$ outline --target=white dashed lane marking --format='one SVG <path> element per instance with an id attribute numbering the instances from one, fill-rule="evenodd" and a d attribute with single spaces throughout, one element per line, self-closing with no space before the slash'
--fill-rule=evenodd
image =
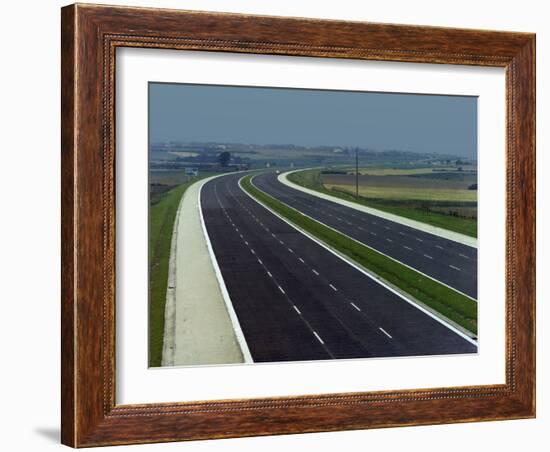
<path id="1" fill-rule="evenodd" d="M 352 302 L 350 303 L 352 307 L 356 309 L 356 310 L 360 312 L 361 310 L 359 307 Z"/>
<path id="2" fill-rule="evenodd" d="M 320 343 L 324 345 L 325 344 L 321 337 L 319 335 L 316 331 L 313 331 L 313 333 Z"/>
<path id="3" fill-rule="evenodd" d="M 433 259 L 434 258 L 426 254 L 424 254 L 424 258 L 425 257 L 429 259 Z"/>
<path id="4" fill-rule="evenodd" d="M 392 336 L 386 331 L 381 327 L 379 327 L 379 330 L 383 333 L 388 337 L 391 339 L 392 339 Z"/>
<path id="5" fill-rule="evenodd" d="M 312 271 L 315 275 L 319 276 L 319 273 L 314 269 L 312 269 Z"/>
<path id="6" fill-rule="evenodd" d="M 403 245 L 404 248 L 410 251 L 412 251 L 412 248 L 409 247 L 405 245 Z"/>
<path id="7" fill-rule="evenodd" d="M 294 310 L 300 315 L 301 315 L 301 311 L 294 305 L 293 306 Z"/>
<path id="8" fill-rule="evenodd" d="M 331 284 L 329 284 L 329 287 L 335 291 L 339 290 L 334 286 Z"/>

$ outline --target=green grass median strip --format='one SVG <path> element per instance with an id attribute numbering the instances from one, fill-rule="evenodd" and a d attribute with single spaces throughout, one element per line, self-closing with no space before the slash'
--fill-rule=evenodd
<path id="1" fill-rule="evenodd" d="M 477 331 L 477 303 L 464 295 L 384 255 L 308 217 L 291 207 L 277 200 L 254 186 L 251 182 L 252 175 L 241 180 L 243 187 L 249 194 L 298 227 L 311 234 L 330 247 L 353 260 L 366 269 L 374 273 L 435 311 L 476 335 Z"/>
<path id="2" fill-rule="evenodd" d="M 149 365 L 153 367 L 161 366 L 164 330 L 164 321 L 171 241 L 177 210 L 181 199 L 188 187 L 199 180 L 212 175 L 211 173 L 206 173 L 163 194 L 161 199 L 149 207 Z"/>
<path id="3" fill-rule="evenodd" d="M 362 196 L 356 197 L 352 194 L 341 190 L 325 188 L 320 181 L 319 176 L 320 170 L 316 169 L 298 171 L 287 175 L 288 180 L 296 184 L 315 191 L 364 206 L 374 208 L 389 213 L 459 233 L 473 237 L 477 237 L 477 221 L 473 219 L 457 217 L 433 212 L 427 212 L 411 206 L 407 206 L 405 202 L 401 204 L 394 202 L 390 202 L 379 199 L 366 198 Z"/>

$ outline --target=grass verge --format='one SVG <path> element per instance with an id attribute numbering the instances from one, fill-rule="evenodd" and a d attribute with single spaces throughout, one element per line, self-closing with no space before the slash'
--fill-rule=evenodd
<path id="1" fill-rule="evenodd" d="M 177 211 L 181 198 L 189 186 L 201 179 L 211 176 L 211 173 L 205 173 L 162 194 L 162 198 L 149 207 L 149 366 L 156 367 L 161 366 L 164 329 L 164 320 L 171 241 Z"/>
<path id="2" fill-rule="evenodd" d="M 363 267 L 379 276 L 401 290 L 409 294 L 420 302 L 477 336 L 477 303 L 469 298 L 450 288 L 396 261 L 306 216 L 300 212 L 265 193 L 254 186 L 251 181 L 252 176 L 246 176 L 241 182 L 243 187 L 249 194 L 298 227 L 313 235 L 330 247 L 353 260 Z"/>
<path id="3" fill-rule="evenodd" d="M 393 202 L 385 202 L 382 200 L 362 197 L 356 198 L 355 195 L 339 190 L 330 190 L 323 186 L 320 181 L 318 169 L 294 172 L 286 176 L 292 182 L 309 189 L 345 200 L 417 221 L 473 237 L 477 237 L 477 221 L 472 219 L 456 217 L 448 215 L 431 212 L 427 212 L 417 208 Z"/>

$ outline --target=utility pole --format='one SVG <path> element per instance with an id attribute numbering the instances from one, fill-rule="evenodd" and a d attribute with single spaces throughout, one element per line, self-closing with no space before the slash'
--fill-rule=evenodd
<path id="1" fill-rule="evenodd" d="M 358 183 L 359 179 L 358 164 L 358 149 L 356 146 L 355 151 L 356 174 L 356 199 L 360 198 L 359 197 L 359 192 Z"/>

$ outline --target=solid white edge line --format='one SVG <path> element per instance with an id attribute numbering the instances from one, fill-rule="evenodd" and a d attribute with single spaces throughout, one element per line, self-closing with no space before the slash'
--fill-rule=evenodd
<path id="1" fill-rule="evenodd" d="M 311 234 L 299 228 L 255 198 L 251 195 L 242 187 L 241 182 L 245 175 L 237 182 L 242 191 L 248 196 L 266 209 L 299 232 L 327 250 L 354 268 L 396 295 L 400 298 L 449 329 L 473 345 L 478 346 L 477 341 L 473 339 L 455 327 L 439 317 L 427 309 L 406 297 L 401 293 L 389 286 L 360 267 L 354 262 L 333 250 Z M 254 186 L 251 179 L 252 184 L 256 189 L 261 190 Z"/>
<path id="2" fill-rule="evenodd" d="M 306 214 L 276 198 L 260 189 L 253 184 L 256 189 L 257 189 L 268 195 L 304 216 L 336 232 L 355 242 L 368 248 L 418 273 L 464 296 L 477 303 L 478 300 L 459 290 L 415 268 L 384 253 L 379 250 L 360 241 L 326 224 L 321 221 Z M 416 238 L 417 241 L 423 242 L 423 239 Z M 377 234 L 371 231 L 370 234 L 376 236 Z M 386 238 L 386 240 L 392 241 L 391 240 Z"/>
<path id="3" fill-rule="evenodd" d="M 205 224 L 202 210 L 201 195 L 202 189 L 205 184 L 215 178 L 220 177 L 221 176 L 215 176 L 214 178 L 205 180 L 198 189 L 198 205 L 201 224 L 210 257 L 227 310 L 239 345 L 240 346 L 243 357 L 245 363 L 252 363 L 254 362 L 244 335 L 227 289 L 216 258 L 212 246 Z"/>
<path id="4" fill-rule="evenodd" d="M 299 171 L 303 171 L 307 169 L 319 169 L 319 167 L 303 169 L 304 168 L 283 173 L 278 176 L 278 180 L 285 185 L 313 196 L 330 201 L 334 203 L 348 207 L 360 212 L 366 213 L 406 226 L 471 247 L 477 249 L 477 239 L 458 233 L 450 231 L 396 215 L 381 211 L 377 209 L 365 206 L 361 206 L 351 202 L 336 197 L 311 190 L 294 183 L 288 179 L 288 175 Z"/>

